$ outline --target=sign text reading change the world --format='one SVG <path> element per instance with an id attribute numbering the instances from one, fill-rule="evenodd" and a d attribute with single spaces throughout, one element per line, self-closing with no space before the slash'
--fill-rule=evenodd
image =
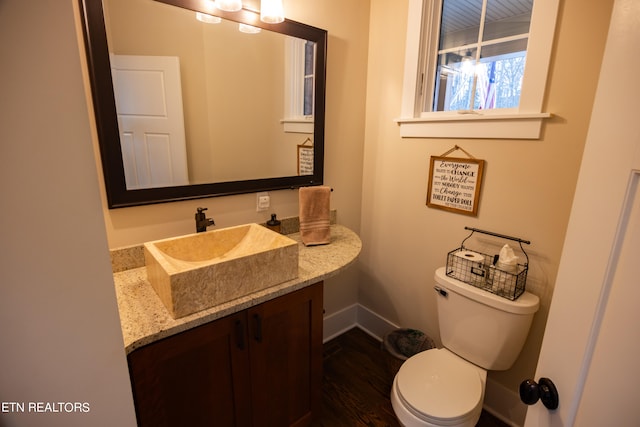
<path id="1" fill-rule="evenodd" d="M 431 166 L 427 202 L 428 206 L 476 216 L 484 161 L 483 160 L 441 157 L 431 157 Z"/>

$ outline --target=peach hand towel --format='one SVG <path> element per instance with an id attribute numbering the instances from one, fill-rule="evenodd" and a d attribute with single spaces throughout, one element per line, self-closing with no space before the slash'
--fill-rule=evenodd
<path id="1" fill-rule="evenodd" d="M 326 244 L 330 243 L 330 198 L 331 188 L 327 186 L 317 186 L 313 187 L 301 187 L 299 190 L 299 210 L 300 232 L 302 242 L 305 246 Z"/>

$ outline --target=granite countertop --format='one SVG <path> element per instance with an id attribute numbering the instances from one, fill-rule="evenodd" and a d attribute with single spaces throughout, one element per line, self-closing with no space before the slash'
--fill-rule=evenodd
<path id="1" fill-rule="evenodd" d="M 301 243 L 299 233 L 286 235 L 299 243 L 299 273 L 297 278 L 248 295 L 178 319 L 173 319 L 147 280 L 145 266 L 132 268 L 114 273 L 114 280 L 125 349 L 127 354 L 140 347 L 158 340 L 243 310 L 323 280 L 338 274 L 355 262 L 361 250 L 362 244 L 357 234 L 344 226 L 331 225 L 331 243 L 327 245 L 306 247 Z M 129 249 L 136 253 L 142 250 L 136 247 Z"/>

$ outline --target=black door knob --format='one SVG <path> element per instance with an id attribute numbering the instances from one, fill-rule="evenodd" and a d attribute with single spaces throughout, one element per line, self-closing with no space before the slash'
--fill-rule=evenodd
<path id="1" fill-rule="evenodd" d="M 527 379 L 520 384 L 519 392 L 522 402 L 528 405 L 534 405 L 539 399 L 549 409 L 557 409 L 559 402 L 559 395 L 554 383 L 549 378 L 540 378 L 538 383 L 531 379 Z"/>

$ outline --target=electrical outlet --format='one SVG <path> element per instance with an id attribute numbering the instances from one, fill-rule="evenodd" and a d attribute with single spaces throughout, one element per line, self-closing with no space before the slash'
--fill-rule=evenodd
<path id="1" fill-rule="evenodd" d="M 268 192 L 259 192 L 261 193 L 257 193 L 257 201 L 256 208 L 257 212 L 265 211 L 265 210 L 269 209 L 270 205 L 270 197 Z"/>

